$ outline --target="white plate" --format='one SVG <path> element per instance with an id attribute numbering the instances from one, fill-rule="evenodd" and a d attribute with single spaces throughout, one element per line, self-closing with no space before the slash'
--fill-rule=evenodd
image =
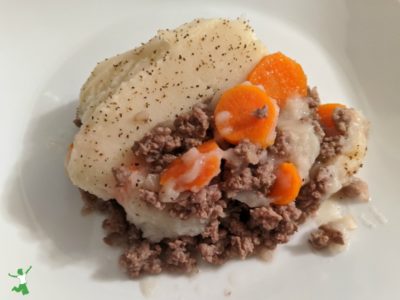
<path id="1" fill-rule="evenodd" d="M 0 12 L 0 98 L 1 163 L 0 176 L 1 204 L 0 232 L 2 237 L 0 263 L 1 274 L 0 299 L 15 299 L 23 297 L 9 290 L 18 282 L 5 274 L 15 273 L 17 268 L 33 265 L 27 278 L 31 299 L 224 299 L 397 299 L 400 295 L 400 238 L 400 200 L 398 195 L 400 162 L 398 151 L 400 144 L 399 98 L 400 74 L 400 3 L 394 0 L 280 1 L 213 1 L 203 0 L 194 2 L 140 1 L 26 1 L 3 2 Z M 232 262 L 220 268 L 201 267 L 199 274 L 189 277 L 164 275 L 148 278 L 140 282 L 127 280 L 117 267 L 118 250 L 113 250 L 102 243 L 101 217 L 80 217 L 81 202 L 78 193 L 65 176 L 63 168 L 63 157 L 76 129 L 71 123 L 80 87 L 98 60 L 129 49 L 151 37 L 158 28 L 174 27 L 194 17 L 228 17 L 244 16 L 250 20 L 258 35 L 272 51 L 281 50 L 300 62 L 308 75 L 310 83 L 318 87 L 324 101 L 343 101 L 362 109 L 373 123 L 367 161 L 361 175 L 369 182 L 374 205 L 389 220 L 386 225 L 369 206 L 354 207 L 354 213 L 360 224 L 348 251 L 335 257 L 326 257 L 313 254 L 305 243 L 305 229 L 301 230 L 288 245 L 279 247 L 272 262 L 267 263 L 254 259 L 243 262 Z M 367 228 L 368 220 L 375 224 L 375 228 Z"/>

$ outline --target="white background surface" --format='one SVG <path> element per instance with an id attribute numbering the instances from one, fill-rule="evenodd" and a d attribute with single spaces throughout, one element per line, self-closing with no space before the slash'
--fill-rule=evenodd
<path id="1" fill-rule="evenodd" d="M 28 1 L 0 1 L 0 232 L 2 237 L 0 254 L 0 299 L 17 299 L 23 296 L 9 291 L 18 282 L 6 273 L 16 273 L 16 268 L 33 266 L 27 278 L 31 299 L 145 299 L 140 287 L 152 286 L 150 299 L 400 299 L 400 200 L 398 194 L 399 183 L 400 109 L 400 3 L 394 0 L 280 1 L 52 1 Z M 80 217 L 81 202 L 77 190 L 71 186 L 63 171 L 63 157 L 76 129 L 71 123 L 80 87 L 97 61 L 129 49 L 150 38 L 158 28 L 173 27 L 197 17 L 248 17 L 259 36 L 272 51 L 280 50 L 300 62 L 308 75 L 310 84 L 317 85 L 324 101 L 339 101 L 361 108 L 373 123 L 368 156 L 362 175 L 370 184 L 373 203 L 388 219 L 388 224 L 382 224 L 368 205 L 351 207 L 360 225 L 348 251 L 335 257 L 318 256 L 312 253 L 305 243 L 307 228 L 300 231 L 289 245 L 279 247 L 272 262 L 266 263 L 254 259 L 244 262 L 234 262 L 218 269 L 202 267 L 199 274 L 189 277 L 170 276 L 164 275 L 145 279 L 145 284 L 128 280 L 117 268 L 118 252 L 102 244 L 101 217 Z M 374 229 L 366 226 L 365 218 L 375 223 Z M 223 292 L 232 292 L 227 298 Z"/>

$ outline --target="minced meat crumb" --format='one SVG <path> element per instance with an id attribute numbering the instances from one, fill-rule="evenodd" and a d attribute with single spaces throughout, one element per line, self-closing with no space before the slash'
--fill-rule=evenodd
<path id="1" fill-rule="evenodd" d="M 290 144 L 289 137 L 287 133 L 288 132 L 283 131 L 278 128 L 277 127 L 276 134 L 275 143 L 268 148 L 268 152 L 278 157 L 286 157 L 290 151 Z"/>
<path id="2" fill-rule="evenodd" d="M 275 180 L 274 168 L 272 160 L 268 159 L 268 154 L 266 150 L 262 149 L 258 146 L 253 144 L 246 140 L 244 140 L 233 148 L 230 153 L 230 158 L 228 158 L 224 166 L 221 176 L 220 188 L 230 197 L 234 196 L 236 193 L 246 191 L 258 191 L 264 194 L 268 193 L 270 188 Z"/>
<path id="3" fill-rule="evenodd" d="M 320 104 L 320 99 L 317 88 L 316 87 L 310 88 L 308 87 L 306 100 L 310 109 L 315 110 Z"/>
<path id="4" fill-rule="evenodd" d="M 166 165 L 162 158 L 165 154 L 169 154 L 177 150 L 182 147 L 182 141 L 181 137 L 174 135 L 171 128 L 167 127 L 158 126 L 151 132 L 145 135 L 140 141 L 136 142 L 132 148 L 135 155 L 145 161 L 153 171 L 157 171 L 159 172 L 166 167 Z"/>
<path id="5" fill-rule="evenodd" d="M 195 193 L 190 192 L 186 193 L 182 193 L 180 198 L 175 202 L 166 204 L 167 209 L 172 216 L 181 218 L 182 219 L 186 219 L 193 216 L 205 219 L 210 218 L 215 218 L 223 214 L 223 210 L 226 206 L 226 201 L 221 200 L 222 194 L 220 190 L 217 185 L 210 185 L 201 189 L 199 192 Z"/>
<path id="6" fill-rule="evenodd" d="M 347 133 L 347 130 L 351 121 L 352 117 L 351 116 L 351 109 L 347 108 L 339 108 L 334 111 L 333 115 L 333 119 L 335 123 L 336 127 L 341 134 L 344 135 Z"/>
<path id="7" fill-rule="evenodd" d="M 181 115 L 177 117 L 174 123 L 174 127 L 175 129 L 174 133 L 181 137 L 183 144 L 184 148 L 187 149 L 198 146 L 204 141 L 206 137 L 212 121 L 212 113 L 206 104 L 202 103 L 197 105 L 193 108 L 191 113 Z"/>
<path id="8" fill-rule="evenodd" d="M 121 167 L 117 168 L 113 168 L 112 171 L 114 178 L 116 182 L 116 187 L 122 187 L 126 185 L 129 181 L 130 175 L 131 177 L 131 172 L 128 168 L 124 167 Z"/>
<path id="9" fill-rule="evenodd" d="M 142 274 L 159 274 L 162 270 L 162 261 L 160 257 L 162 250 L 160 245 L 153 245 L 147 241 L 143 240 L 135 243 L 125 250 L 123 254 L 120 258 L 120 264 L 127 272 L 131 277 L 137 277 Z"/>
<path id="10" fill-rule="evenodd" d="M 249 140 L 245 139 L 233 148 L 234 159 L 236 164 L 235 165 L 239 162 L 238 166 L 242 166 L 251 164 L 254 165 L 259 164 L 262 160 L 266 158 L 267 153 L 265 149 L 263 149 L 257 145 L 253 144 Z M 228 159 L 228 163 L 230 167 L 232 167 L 232 163 Z"/>
<path id="11" fill-rule="evenodd" d="M 160 201 L 159 198 L 158 194 L 156 192 L 152 191 L 143 188 L 139 188 L 141 189 L 138 189 L 138 200 L 142 201 L 156 208 L 161 210 L 165 208 L 166 206 L 166 204 L 165 203 Z"/>
<path id="12" fill-rule="evenodd" d="M 220 223 L 218 220 L 214 220 L 210 222 L 210 223 L 201 234 L 202 237 L 205 238 L 210 238 L 212 242 L 216 242 L 220 239 L 219 232 L 219 227 Z"/>
<path id="13" fill-rule="evenodd" d="M 80 118 L 78 117 L 76 117 L 73 122 L 75 125 L 76 126 L 79 128 L 82 126 L 82 122 Z"/>
<path id="14" fill-rule="evenodd" d="M 298 208 L 304 212 L 303 216 L 302 221 L 305 221 L 305 218 L 315 212 L 319 208 L 320 202 L 326 192 L 327 188 L 327 184 L 332 176 L 331 170 L 326 167 L 321 167 L 316 170 L 314 175 L 307 184 L 303 185 L 295 202 Z"/>
<path id="15" fill-rule="evenodd" d="M 92 212 L 97 211 L 102 212 L 106 212 L 109 206 L 109 203 L 104 201 L 100 201 L 96 196 L 89 193 L 80 189 L 79 192 L 80 190 L 81 197 L 84 204 L 82 208 L 82 214 L 87 215 L 85 214 L 89 214 Z"/>
<path id="16" fill-rule="evenodd" d="M 364 181 L 356 177 L 353 177 L 348 185 L 345 186 L 336 194 L 337 198 L 342 199 L 349 199 L 358 201 L 363 202 L 368 202 L 370 198 L 368 184 Z"/>
<path id="17" fill-rule="evenodd" d="M 197 105 L 188 113 L 177 116 L 172 127 L 159 126 L 148 133 L 140 140 L 134 143 L 132 150 L 135 156 L 146 162 L 151 172 L 159 173 L 177 157 L 193 147 L 200 145 L 205 141 L 212 138 L 211 132 L 212 114 L 207 105 L 203 103 Z"/>
<path id="18" fill-rule="evenodd" d="M 169 270 L 175 270 L 182 271 L 187 273 L 191 272 L 196 269 L 197 263 L 196 259 L 194 256 L 195 239 L 191 237 L 183 237 L 180 239 L 178 239 L 167 242 L 168 247 L 164 255 L 164 265 L 168 266 Z"/>
<path id="19" fill-rule="evenodd" d="M 227 193 L 228 197 L 233 197 L 237 192 L 252 191 L 259 191 L 264 194 L 268 194 L 269 190 L 273 184 L 276 177 L 272 170 L 274 170 L 272 161 L 268 161 L 264 164 L 260 164 L 256 166 L 250 166 L 240 169 L 231 169 L 228 167 L 225 168 L 223 172 L 221 185 L 221 189 Z"/>
<path id="20" fill-rule="evenodd" d="M 335 135 L 337 136 L 325 136 L 322 141 L 321 146 L 320 152 L 318 160 L 323 161 L 321 162 L 327 161 L 332 158 L 337 156 L 337 155 L 341 154 L 343 148 L 344 142 L 344 136 L 340 135 Z"/>
<path id="21" fill-rule="evenodd" d="M 260 226 L 263 230 L 268 231 L 275 229 L 283 218 L 281 215 L 274 211 L 273 207 L 267 206 L 269 207 L 263 207 L 255 208 L 250 211 L 252 225 L 253 227 Z"/>
<path id="22" fill-rule="evenodd" d="M 313 248 L 317 250 L 321 250 L 326 248 L 333 244 L 344 245 L 345 243 L 344 239 L 343 234 L 342 232 L 328 225 L 321 225 L 318 229 L 311 233 L 309 240 L 309 242 Z"/>

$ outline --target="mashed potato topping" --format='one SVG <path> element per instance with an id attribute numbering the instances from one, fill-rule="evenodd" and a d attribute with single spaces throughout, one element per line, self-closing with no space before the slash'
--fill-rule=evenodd
<path id="1" fill-rule="evenodd" d="M 244 81 L 249 72 L 267 51 L 260 41 L 255 36 L 247 22 L 240 20 L 230 20 L 215 19 L 209 20 L 199 19 L 172 30 L 162 30 L 146 44 L 133 50 L 100 63 L 82 88 L 78 113 L 83 125 L 74 140 L 74 147 L 66 167 L 70 178 L 75 185 L 106 200 L 114 197 L 114 188 L 115 182 L 111 172 L 112 167 L 130 163 L 133 158 L 130 149 L 132 144 L 158 123 L 174 119 L 176 114 L 187 112 L 194 104 L 210 98 L 217 92 Z M 149 121 L 144 123 L 135 120 L 135 115 L 144 110 L 149 111 Z"/>

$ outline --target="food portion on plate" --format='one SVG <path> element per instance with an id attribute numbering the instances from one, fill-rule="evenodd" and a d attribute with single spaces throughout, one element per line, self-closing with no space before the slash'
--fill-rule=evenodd
<path id="1" fill-rule="evenodd" d="M 103 226 L 107 232 L 106 243 L 123 247 L 120 263 L 131 277 L 168 271 L 191 272 L 196 269 L 199 257 L 207 263 L 219 265 L 232 258 L 244 258 L 270 250 L 287 241 L 307 219 L 315 214 L 322 201 L 339 192 L 353 191 L 354 196 L 366 194 L 366 185 L 357 193 L 355 185 L 360 183 L 354 176 L 362 165 L 367 148 L 368 122 L 359 111 L 336 103 L 321 104 L 316 89 L 309 89 L 306 76 L 300 64 L 282 53 L 269 53 L 245 20 L 197 19 L 172 30 L 162 30 L 146 44 L 98 64 L 82 88 L 76 122 L 80 127 L 69 150 L 65 164 L 70 180 L 82 191 L 86 211 L 97 210 L 107 213 Z M 345 244 L 346 223 L 337 221 L 324 224 L 310 237 L 310 242 L 316 249 Z"/>

